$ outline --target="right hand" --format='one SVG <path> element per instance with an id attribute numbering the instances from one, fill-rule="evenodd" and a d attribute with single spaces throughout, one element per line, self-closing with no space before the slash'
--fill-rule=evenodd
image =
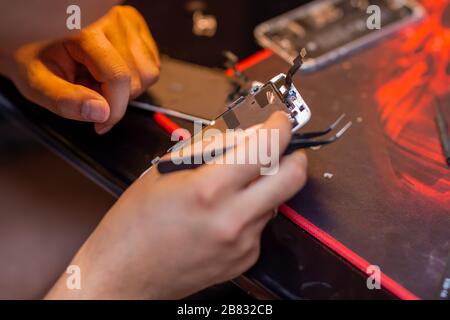
<path id="1" fill-rule="evenodd" d="M 247 270 L 256 262 L 259 255 L 261 234 L 268 221 L 273 217 L 273 209 L 292 197 L 305 183 L 307 162 L 305 155 L 301 150 L 281 159 L 278 173 L 274 175 L 260 176 L 261 164 L 205 165 L 197 169 L 161 175 L 154 168 L 131 186 L 108 213 L 71 262 L 81 268 L 82 290 L 66 290 L 64 275 L 50 292 L 47 298 L 79 298 L 83 299 L 122 298 L 130 299 L 135 298 L 173 299 L 187 296 L 209 286 L 235 278 Z M 284 113 L 276 113 L 261 127 L 265 129 L 279 129 L 279 148 L 281 155 L 291 139 L 291 125 Z M 237 145 L 235 151 L 243 145 Z M 274 142 L 269 140 L 267 145 Z"/>

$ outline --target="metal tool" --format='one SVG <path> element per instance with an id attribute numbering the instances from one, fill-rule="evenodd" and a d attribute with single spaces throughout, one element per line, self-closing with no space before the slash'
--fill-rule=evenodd
<path id="1" fill-rule="evenodd" d="M 156 106 L 153 105 L 148 103 L 137 101 L 130 101 L 129 105 L 136 108 L 152 112 L 156 112 L 181 119 L 193 122 L 197 122 L 207 126 L 211 124 L 212 122 L 213 121 L 209 120 L 198 117 L 188 114 L 173 110 L 162 107 Z"/>
<path id="2" fill-rule="evenodd" d="M 305 48 L 303 48 L 298 55 L 293 61 L 293 65 L 292 66 L 288 71 L 286 75 L 285 85 L 288 89 L 287 92 L 288 92 L 292 85 L 293 81 L 293 77 L 300 69 L 303 64 L 304 60 L 305 55 L 306 57 L 307 52 Z"/>
<path id="3" fill-rule="evenodd" d="M 334 130 L 345 116 L 343 113 L 330 127 L 322 131 L 301 134 L 301 133 L 294 134 L 284 154 L 285 155 L 292 153 L 296 150 L 330 144 L 336 141 L 351 127 L 352 123 L 351 121 L 346 123 L 336 134 L 327 139 L 321 140 L 315 140 L 313 139 L 327 134 Z M 156 163 L 157 169 L 160 174 L 165 174 L 178 171 L 194 169 L 199 167 L 205 164 L 203 157 L 194 154 L 190 156 L 182 159 L 176 164 L 170 159 L 166 160 L 161 160 Z M 234 147 L 225 148 L 214 153 L 214 157 L 221 156 Z M 198 159 L 202 160 L 199 164 Z"/>

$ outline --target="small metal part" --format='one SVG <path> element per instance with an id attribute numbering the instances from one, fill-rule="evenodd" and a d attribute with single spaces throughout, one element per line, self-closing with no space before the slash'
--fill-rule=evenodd
<path id="1" fill-rule="evenodd" d="M 239 61 L 238 57 L 232 52 L 227 50 L 223 52 L 223 54 L 226 59 L 225 65 L 227 68 L 236 69 L 236 65 Z"/>
<path id="2" fill-rule="evenodd" d="M 158 155 L 157 157 L 156 157 L 151 161 L 152 165 L 154 165 L 158 163 L 161 159 Z"/>
<path id="3" fill-rule="evenodd" d="M 347 123 L 341 130 L 337 132 L 335 136 L 338 139 L 339 138 L 351 127 L 352 123 L 351 121 Z"/>
<path id="4" fill-rule="evenodd" d="M 207 10 L 207 2 L 202 0 L 191 0 L 186 2 L 185 6 L 185 10 L 192 14 L 192 18 L 193 24 L 192 29 L 192 33 L 197 36 L 212 37 L 216 34 L 218 24 L 217 19 L 214 15 L 204 14 Z"/>
<path id="5" fill-rule="evenodd" d="M 233 101 L 241 96 L 245 96 L 249 93 L 246 89 L 248 86 L 249 80 L 247 76 L 241 71 L 237 67 L 239 59 L 233 52 L 229 51 L 223 51 L 223 54 L 226 60 L 224 65 L 228 69 L 233 71 L 232 77 L 230 79 L 234 87 L 232 91 L 228 97 L 228 101 Z"/>
<path id="6" fill-rule="evenodd" d="M 293 76 L 297 73 L 303 64 L 303 60 L 307 53 L 306 49 L 304 47 L 300 52 L 298 56 L 294 59 L 292 67 L 290 68 L 286 74 L 285 86 L 288 90 L 288 93 L 292 85 L 293 80 Z"/>
<path id="7" fill-rule="evenodd" d="M 199 36 L 208 37 L 212 37 L 216 34 L 217 28 L 217 20 L 215 16 L 211 15 L 207 15 L 203 13 L 200 11 L 195 11 L 193 15 L 193 26 L 192 31 L 194 35 Z"/>
<path id="8" fill-rule="evenodd" d="M 326 171 L 323 175 L 324 178 L 327 179 L 332 179 L 334 175 L 334 174 L 327 172 Z"/>

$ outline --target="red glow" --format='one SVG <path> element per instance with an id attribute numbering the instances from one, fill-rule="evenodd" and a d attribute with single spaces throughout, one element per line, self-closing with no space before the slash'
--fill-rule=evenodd
<path id="1" fill-rule="evenodd" d="M 381 73 L 378 80 L 380 85 L 376 93 L 381 123 L 386 134 L 394 144 L 389 152 L 395 153 L 396 161 L 392 161 L 394 170 L 403 185 L 439 202 L 450 203 L 450 171 L 445 162 L 434 121 L 435 111 L 434 103 L 436 98 L 446 103 L 446 107 L 450 109 L 450 75 L 447 70 L 450 65 L 450 28 L 443 25 L 444 13 L 449 10 L 450 0 L 426 0 L 421 2 L 426 9 L 428 16 L 421 24 L 405 30 L 402 35 L 387 43 L 387 50 L 400 53 L 396 59 L 390 63 L 396 67 L 394 78 L 391 74 Z M 445 21 L 449 26 L 450 21 Z"/>

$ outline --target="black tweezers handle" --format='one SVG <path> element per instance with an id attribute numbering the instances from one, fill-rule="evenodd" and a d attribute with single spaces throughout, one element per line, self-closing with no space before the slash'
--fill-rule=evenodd
<path id="1" fill-rule="evenodd" d="M 158 172 L 161 174 L 165 174 L 185 170 L 189 170 L 197 168 L 205 164 L 202 156 L 201 163 L 194 163 L 195 156 L 193 155 L 184 159 L 183 159 L 181 164 L 176 164 L 171 160 L 161 160 L 156 164 Z M 284 153 L 284 155 L 290 154 L 299 149 L 301 149 L 320 145 L 332 143 L 327 141 L 305 141 L 299 142 L 298 140 L 294 140 L 293 139 Z M 226 152 L 226 149 L 224 149 L 222 154 Z"/>

